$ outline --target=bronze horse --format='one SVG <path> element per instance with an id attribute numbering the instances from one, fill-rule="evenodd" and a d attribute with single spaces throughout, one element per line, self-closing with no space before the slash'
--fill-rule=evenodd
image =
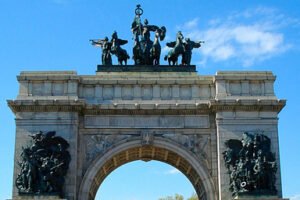
<path id="1" fill-rule="evenodd" d="M 183 38 L 184 38 L 181 32 L 180 30 L 177 34 L 175 42 L 170 42 L 165 44 L 169 47 L 172 48 L 164 58 L 164 60 L 168 60 L 169 65 L 176 65 L 178 64 L 178 58 L 181 54 L 182 58 L 184 54 L 184 49 Z"/>
<path id="2" fill-rule="evenodd" d="M 121 48 L 120 46 L 125 44 L 129 41 L 125 40 L 119 39 L 117 35 L 117 32 L 114 32 L 112 36 L 111 43 L 112 43 L 111 48 L 111 53 L 115 55 L 118 59 L 118 63 L 119 65 L 123 65 L 123 61 L 126 66 L 127 64 L 127 59 L 129 59 L 130 58 L 126 50 Z"/>
<path id="3" fill-rule="evenodd" d="M 157 30 L 155 33 L 155 38 L 151 49 L 150 50 L 150 55 L 151 61 L 153 65 L 159 65 L 160 63 L 161 46 L 159 42 L 160 33 Z"/>

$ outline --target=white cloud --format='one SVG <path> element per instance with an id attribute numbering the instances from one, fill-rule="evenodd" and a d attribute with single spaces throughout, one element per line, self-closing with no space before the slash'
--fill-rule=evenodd
<path id="1" fill-rule="evenodd" d="M 161 51 L 162 52 L 161 55 L 163 55 L 167 54 L 170 50 L 172 48 L 167 47 L 169 46 L 164 46 Z"/>
<path id="2" fill-rule="evenodd" d="M 290 200 L 300 200 L 300 194 L 290 197 Z"/>
<path id="3" fill-rule="evenodd" d="M 285 42 L 285 36 L 283 33 L 283 29 L 285 26 L 299 24 L 299 20 L 289 18 L 277 12 L 275 9 L 263 7 L 258 7 L 258 8 L 237 13 L 233 13 L 227 17 L 209 20 L 208 27 L 204 30 L 199 28 L 199 22 L 198 18 L 193 19 L 177 27 L 183 32 L 185 36 L 190 38 L 195 41 L 204 40 L 205 44 L 199 50 L 194 52 L 201 52 L 202 62 L 209 60 L 215 61 L 215 62 L 232 60 L 242 64 L 244 66 L 250 66 L 277 55 L 285 52 L 293 46 Z"/>
<path id="4" fill-rule="evenodd" d="M 199 25 L 198 24 L 199 19 L 197 18 L 195 18 L 187 22 L 183 25 L 183 29 L 184 28 L 188 29 L 195 28 Z"/>
<path id="5" fill-rule="evenodd" d="M 171 169 L 165 172 L 165 174 L 172 175 L 176 174 L 180 174 L 181 173 L 178 169 L 174 168 Z"/>

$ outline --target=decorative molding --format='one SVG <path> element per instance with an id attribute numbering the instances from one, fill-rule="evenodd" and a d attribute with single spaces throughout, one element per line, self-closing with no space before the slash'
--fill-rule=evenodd
<path id="1" fill-rule="evenodd" d="M 104 115 L 106 116 L 100 115 L 85 115 L 84 122 L 84 127 L 87 128 L 148 128 L 146 129 L 153 128 L 180 128 L 178 129 L 187 128 L 209 128 L 210 126 L 209 119 L 209 115 L 186 115 L 188 116 L 182 115 L 177 116 L 171 115 L 139 115 Z"/>
<path id="2" fill-rule="evenodd" d="M 168 105 L 162 104 L 161 105 L 157 104 L 140 104 L 138 107 L 134 102 L 131 104 L 116 104 L 116 106 L 113 104 L 97 104 L 86 104 L 84 100 L 76 101 L 67 101 L 63 100 L 61 101 L 49 100 L 49 102 L 42 100 L 23 100 L 25 101 L 19 100 L 15 101 L 11 100 L 8 100 L 8 104 L 11 109 L 14 113 L 21 112 L 76 112 L 83 113 L 91 115 L 97 115 L 101 114 L 103 115 L 112 114 L 129 115 L 134 114 L 139 115 L 147 115 L 151 114 L 166 115 L 166 114 L 173 115 L 185 114 L 190 115 L 200 114 L 213 112 L 224 111 L 269 111 L 280 112 L 287 102 L 284 100 L 264 100 L 264 102 L 260 103 L 256 100 L 250 100 L 254 103 L 248 103 L 243 105 L 243 100 L 237 101 L 237 100 L 232 103 L 233 99 L 228 103 L 222 103 L 220 100 L 217 104 L 215 100 L 213 100 L 207 103 L 199 104 L 181 104 L 177 106 L 177 104 L 172 104 Z"/>
<path id="3" fill-rule="evenodd" d="M 99 134 L 97 135 L 87 135 L 84 137 L 86 146 L 86 161 L 89 162 L 93 160 L 97 155 L 102 154 L 113 145 L 123 140 L 128 139 L 132 137 L 136 137 L 140 135 L 121 134 L 117 135 L 113 134 Z"/>
<path id="4" fill-rule="evenodd" d="M 84 136 L 85 150 L 85 160 L 84 169 L 86 169 L 89 165 L 97 156 L 105 154 L 111 148 L 118 145 L 118 144 L 134 140 L 140 140 L 142 146 L 150 146 L 154 144 L 156 140 L 165 139 L 177 144 L 188 150 L 197 156 L 200 160 L 205 161 L 207 167 L 210 159 L 210 151 L 211 153 L 210 144 L 211 140 L 210 135 L 190 134 L 182 134 L 174 133 L 169 131 L 165 133 L 158 132 L 152 131 L 144 130 L 142 131 L 138 131 L 134 134 L 100 134 L 86 135 Z"/>

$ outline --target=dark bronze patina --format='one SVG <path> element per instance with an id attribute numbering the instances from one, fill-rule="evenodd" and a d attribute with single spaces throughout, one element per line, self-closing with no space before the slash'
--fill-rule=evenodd
<path id="1" fill-rule="evenodd" d="M 19 174 L 17 176 L 15 183 L 18 189 L 20 194 L 41 194 L 58 195 L 63 198 L 63 187 L 65 179 L 64 178 L 67 172 L 71 158 L 69 152 L 66 150 L 69 146 L 68 142 L 60 136 L 55 136 L 56 132 L 52 131 L 46 133 L 40 132 L 29 136 L 32 138 L 32 143 L 30 146 L 23 148 L 21 156 L 21 162 L 18 163 L 21 169 Z"/>
<path id="2" fill-rule="evenodd" d="M 233 196 L 237 196 L 247 194 L 247 195 L 270 194 L 276 194 L 275 181 L 276 181 L 275 174 L 277 170 L 277 166 L 275 160 L 274 154 L 270 150 L 271 146 L 271 142 L 269 138 L 263 134 L 257 133 L 251 134 L 245 131 L 241 140 L 236 140 L 232 139 L 225 142 L 225 146 L 228 148 L 223 153 L 224 161 L 230 177 L 230 189 Z"/>
<path id="3" fill-rule="evenodd" d="M 160 41 L 163 41 L 166 35 L 166 27 L 162 26 L 150 25 L 146 18 L 142 23 L 141 17 L 144 12 L 140 5 L 137 5 L 135 12 L 135 16 L 133 21 L 131 25 L 131 30 L 133 34 L 134 45 L 133 48 L 133 55 L 134 65 L 143 66 L 147 65 L 150 66 L 156 65 L 160 65 L 161 48 Z M 169 65 L 178 65 L 178 57 L 181 56 L 182 58 L 180 65 L 191 65 L 192 51 L 195 48 L 199 48 L 204 41 L 192 41 L 188 38 L 184 39 L 183 35 L 180 30 L 177 34 L 176 41 L 165 43 L 168 47 L 172 48 L 169 52 L 163 59 L 167 60 Z M 112 35 L 110 42 L 108 38 L 91 40 L 92 44 L 93 45 L 102 47 L 102 66 L 108 66 L 113 65 L 111 55 L 115 55 L 118 59 L 118 65 L 127 65 L 127 59 L 129 59 L 129 55 L 127 54 L 126 50 L 121 48 L 121 45 L 127 44 L 129 42 L 127 40 L 123 40 L 118 38 L 116 30 Z M 151 40 L 151 32 L 154 32 L 154 41 Z"/>
<path id="4" fill-rule="evenodd" d="M 127 44 L 129 42 L 126 40 L 119 39 L 116 31 L 114 31 L 112 35 L 112 37 L 110 41 L 109 42 L 107 37 L 104 38 L 106 39 L 98 39 L 90 40 L 92 43 L 92 45 L 99 46 L 102 48 L 102 65 L 112 65 L 112 63 L 111 54 L 115 55 L 118 59 L 118 63 L 119 65 L 123 65 L 123 61 L 126 66 L 127 64 L 127 59 L 129 59 L 129 55 L 128 55 L 126 50 L 121 48 L 121 45 Z"/>
<path id="5" fill-rule="evenodd" d="M 112 65 L 111 50 L 112 43 L 108 41 L 108 37 L 106 37 L 103 39 L 89 40 L 93 43 L 91 44 L 95 46 L 100 46 L 102 49 L 102 58 L 101 56 L 102 65 Z"/>
<path id="6" fill-rule="evenodd" d="M 176 41 L 166 43 L 167 46 L 171 48 L 172 48 L 167 55 L 163 58 L 168 61 L 169 65 L 178 65 L 178 57 L 181 56 L 182 56 L 182 60 L 181 64 L 184 65 L 190 65 L 191 61 L 192 51 L 193 48 L 197 48 L 201 47 L 201 43 L 204 43 L 204 41 L 195 42 L 190 40 L 191 39 L 187 38 L 184 40 L 184 37 L 180 30 L 177 34 L 176 37 Z"/>
<path id="7" fill-rule="evenodd" d="M 159 61 L 161 52 L 161 47 L 159 41 L 160 40 L 164 40 L 166 32 L 166 28 L 163 26 L 159 28 L 158 26 L 154 25 L 149 25 L 147 19 L 144 20 L 144 23 L 141 22 L 141 16 L 143 13 L 143 11 L 140 5 L 137 5 L 137 7 L 135 11 L 135 17 L 131 26 L 131 29 L 133 33 L 134 37 L 133 57 L 135 65 L 159 65 Z M 150 36 L 150 32 L 155 32 L 155 37 L 154 42 L 152 41 Z"/>

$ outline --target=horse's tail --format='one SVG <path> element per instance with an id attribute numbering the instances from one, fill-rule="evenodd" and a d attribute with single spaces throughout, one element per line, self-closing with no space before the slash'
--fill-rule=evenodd
<path id="1" fill-rule="evenodd" d="M 168 56 L 167 54 L 164 58 L 165 62 L 166 60 L 167 62 Z"/>

